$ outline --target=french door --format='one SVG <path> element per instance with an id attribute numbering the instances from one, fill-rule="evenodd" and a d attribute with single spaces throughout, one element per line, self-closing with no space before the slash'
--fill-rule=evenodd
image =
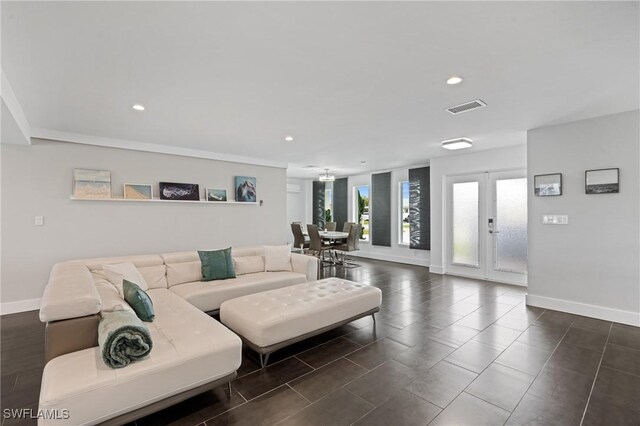
<path id="1" fill-rule="evenodd" d="M 527 190 L 526 171 L 520 170 L 451 176 L 447 179 L 446 198 L 447 202 L 445 251 L 446 255 L 445 273 L 521 285 L 527 284 Z"/>

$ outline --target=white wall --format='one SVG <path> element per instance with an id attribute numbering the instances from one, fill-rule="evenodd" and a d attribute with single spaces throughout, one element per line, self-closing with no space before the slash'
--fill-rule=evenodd
<path id="1" fill-rule="evenodd" d="M 290 233 L 287 222 L 285 169 L 75 144 L 35 140 L 31 146 L 1 145 L 2 181 L 2 253 L 1 300 L 4 311 L 37 308 L 52 265 L 60 261 L 90 257 L 158 253 L 174 251 L 266 244 L 280 244 L 286 242 Z M 234 175 L 257 176 L 258 199 L 264 200 L 264 205 L 151 203 L 135 203 L 70 200 L 73 168 L 103 169 L 112 171 L 112 191 L 114 196 L 122 196 L 122 183 L 152 183 L 156 193 L 158 181 L 199 183 L 203 194 L 204 187 L 226 188 L 232 200 Z M 35 215 L 44 215 L 44 226 L 34 226 Z"/>
<path id="2" fill-rule="evenodd" d="M 640 111 L 623 113 L 528 131 L 529 186 L 533 187 L 533 175 L 558 172 L 563 174 L 562 197 L 533 197 L 533 188 L 529 192 L 529 283 L 527 304 L 555 309 L 631 324 L 640 325 L 640 229 L 639 225 L 640 151 Z M 585 169 L 620 167 L 620 194 L 585 195 Z M 542 225 L 542 214 L 569 214 L 569 224 L 565 226 Z"/>
<path id="3" fill-rule="evenodd" d="M 308 179 L 287 178 L 287 185 L 294 186 L 300 188 L 300 192 L 295 192 L 287 191 L 287 223 L 289 224 L 296 221 L 301 222 L 304 224 L 312 223 L 312 180 Z M 293 236 L 289 227 L 288 238 L 289 242 L 293 242 Z"/>
<path id="4" fill-rule="evenodd" d="M 527 154 L 525 144 L 512 147 L 473 153 L 434 158 L 430 160 L 431 194 L 431 262 L 430 271 L 436 273 L 443 273 L 445 260 L 444 251 L 444 244 L 445 232 L 443 228 L 444 214 L 444 187 L 447 176 L 464 174 L 514 169 L 525 169 L 527 165 Z"/>
<path id="5" fill-rule="evenodd" d="M 408 180 L 408 168 L 423 167 L 426 165 L 419 165 L 406 168 L 391 170 L 391 247 L 375 246 L 368 242 L 360 241 L 360 250 L 352 254 L 355 256 L 385 260 L 425 266 L 429 266 L 430 252 L 425 250 L 411 250 L 408 245 L 399 245 L 399 234 L 400 230 L 398 221 L 400 213 L 399 188 L 399 183 Z M 349 209 L 348 214 L 349 221 L 356 222 L 354 203 L 354 187 L 364 185 L 371 185 L 371 173 L 348 177 L 348 205 Z"/>

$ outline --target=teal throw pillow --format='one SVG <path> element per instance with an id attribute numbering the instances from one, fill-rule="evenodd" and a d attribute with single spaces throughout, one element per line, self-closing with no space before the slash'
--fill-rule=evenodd
<path id="1" fill-rule="evenodd" d="M 222 280 L 236 277 L 231 254 L 231 246 L 230 248 L 212 251 L 197 251 L 201 260 L 203 281 Z"/>
<path id="2" fill-rule="evenodd" d="M 125 300 L 132 308 L 136 314 L 142 321 L 151 322 L 154 320 L 155 316 L 153 304 L 147 293 L 136 284 L 126 280 L 123 280 L 123 291 Z"/>

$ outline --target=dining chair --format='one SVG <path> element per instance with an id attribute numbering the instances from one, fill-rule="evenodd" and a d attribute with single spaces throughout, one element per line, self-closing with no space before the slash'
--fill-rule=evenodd
<path id="1" fill-rule="evenodd" d="M 309 240 L 308 237 L 307 229 L 306 227 L 302 221 L 294 221 L 296 222 L 291 222 L 299 225 L 302 231 L 302 233 L 305 237 L 305 241 L 309 242 L 307 241 Z"/>
<path id="2" fill-rule="evenodd" d="M 305 249 L 309 249 L 309 241 L 306 240 L 302 231 L 302 226 L 300 222 L 291 222 L 291 228 L 294 238 L 294 247 L 301 249 L 304 254 Z"/>
<path id="3" fill-rule="evenodd" d="M 345 222 L 343 226 L 343 232 L 349 232 L 352 226 L 356 224 L 353 222 Z"/>
<path id="4" fill-rule="evenodd" d="M 346 241 L 342 244 L 335 245 L 334 248 L 337 251 L 342 252 L 342 258 L 341 263 L 344 265 L 354 265 L 348 262 L 346 256 L 348 252 L 350 252 L 359 250 L 360 232 L 361 225 L 353 224 L 349 230 L 349 234 Z"/>
<path id="5" fill-rule="evenodd" d="M 309 251 L 313 253 L 322 261 L 324 261 L 324 253 L 333 249 L 334 246 L 330 244 L 325 244 L 325 243 L 320 236 L 318 226 L 313 224 L 308 224 L 307 228 L 310 240 L 309 243 Z"/>
<path id="6" fill-rule="evenodd" d="M 326 230 L 329 231 L 336 231 L 337 222 L 327 222 L 325 225 Z"/>

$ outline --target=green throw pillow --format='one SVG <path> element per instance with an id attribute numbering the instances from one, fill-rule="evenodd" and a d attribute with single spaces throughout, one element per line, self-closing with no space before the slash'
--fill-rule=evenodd
<path id="1" fill-rule="evenodd" d="M 125 300 L 132 308 L 136 314 L 142 321 L 149 322 L 153 321 L 155 315 L 152 301 L 145 291 L 141 289 L 138 285 L 127 280 L 123 280 L 123 291 Z"/>
<path id="2" fill-rule="evenodd" d="M 231 255 L 231 246 L 230 248 L 213 251 L 198 251 L 202 266 L 202 271 L 203 281 L 222 280 L 230 278 L 235 278 L 236 276 Z"/>

